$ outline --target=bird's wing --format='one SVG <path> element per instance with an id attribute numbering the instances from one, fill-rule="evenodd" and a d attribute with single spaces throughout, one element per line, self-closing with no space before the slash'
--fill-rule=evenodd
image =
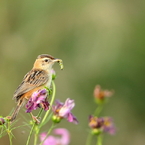
<path id="1" fill-rule="evenodd" d="M 29 72 L 24 76 L 23 80 L 14 93 L 14 97 L 12 98 L 14 98 L 18 101 L 20 97 L 21 96 L 25 93 L 26 93 L 31 90 L 36 88 L 37 87 L 38 87 L 45 84 L 48 80 L 49 79 L 48 76 L 47 72 L 43 70 L 37 69 L 33 70 L 32 70 Z"/>

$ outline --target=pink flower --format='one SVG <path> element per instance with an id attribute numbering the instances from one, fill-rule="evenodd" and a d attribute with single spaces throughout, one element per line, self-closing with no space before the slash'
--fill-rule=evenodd
<path id="1" fill-rule="evenodd" d="M 59 128 L 54 130 L 54 134 L 57 135 L 57 136 L 53 136 L 51 135 L 47 137 L 43 144 L 44 145 L 68 145 L 70 141 L 70 135 L 68 131 L 69 130 L 67 130 L 63 128 Z M 40 136 L 41 143 L 45 138 L 46 136 L 46 133 L 41 133 Z M 58 136 L 59 135 L 59 138 Z"/>
<path id="2" fill-rule="evenodd" d="M 56 103 L 56 104 L 57 105 L 53 106 L 53 110 L 55 118 L 61 118 L 59 119 L 64 118 L 65 118 L 70 122 L 72 122 L 76 124 L 78 123 L 77 119 L 71 112 L 71 111 L 74 107 L 75 105 L 74 100 L 72 100 L 68 98 L 65 102 L 66 103 L 63 103 L 57 100 Z"/>
<path id="3" fill-rule="evenodd" d="M 28 113 L 32 112 L 32 111 L 37 109 L 37 108 L 42 106 L 42 107 L 44 110 L 48 110 L 49 108 L 49 104 L 47 100 L 47 90 L 45 89 L 41 90 L 40 90 L 33 93 L 31 97 L 28 101 L 26 105 L 26 110 L 27 108 L 26 112 Z"/>

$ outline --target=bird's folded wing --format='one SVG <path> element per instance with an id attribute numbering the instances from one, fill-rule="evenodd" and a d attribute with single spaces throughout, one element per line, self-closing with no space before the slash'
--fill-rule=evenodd
<path id="1" fill-rule="evenodd" d="M 19 96 L 21 96 L 25 93 L 26 93 L 31 90 L 36 88 L 37 87 L 44 85 L 46 82 L 47 84 L 48 78 L 49 80 L 47 72 L 43 70 L 37 69 L 33 69 L 35 70 L 32 70 L 25 75 L 22 82 L 18 87 L 14 93 L 14 94 L 13 98 L 17 100 L 19 99 Z"/>

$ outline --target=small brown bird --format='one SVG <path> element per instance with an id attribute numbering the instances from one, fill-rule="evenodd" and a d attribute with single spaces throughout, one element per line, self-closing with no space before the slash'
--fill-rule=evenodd
<path id="1" fill-rule="evenodd" d="M 29 71 L 24 77 L 21 83 L 18 87 L 14 93 L 14 94 L 13 98 L 16 99 L 17 105 L 11 117 L 11 121 L 13 121 L 16 117 L 20 109 L 25 103 L 28 99 L 29 100 L 33 93 L 34 92 L 45 87 L 46 85 L 49 89 L 52 81 L 52 67 L 55 62 L 61 63 L 60 64 L 60 65 L 62 64 L 62 60 L 61 59 L 57 59 L 52 56 L 51 56 L 47 54 L 43 54 L 38 56 L 33 66 L 32 70 Z"/>

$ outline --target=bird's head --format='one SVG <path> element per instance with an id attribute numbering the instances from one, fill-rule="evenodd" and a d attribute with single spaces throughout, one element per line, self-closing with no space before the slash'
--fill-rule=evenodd
<path id="1" fill-rule="evenodd" d="M 62 60 L 57 58 L 54 58 L 53 56 L 46 54 L 42 54 L 38 56 L 34 64 L 33 68 L 35 68 L 47 70 L 51 69 L 54 63 L 57 62 L 60 64 L 61 68 L 62 69 L 63 69 Z"/>

